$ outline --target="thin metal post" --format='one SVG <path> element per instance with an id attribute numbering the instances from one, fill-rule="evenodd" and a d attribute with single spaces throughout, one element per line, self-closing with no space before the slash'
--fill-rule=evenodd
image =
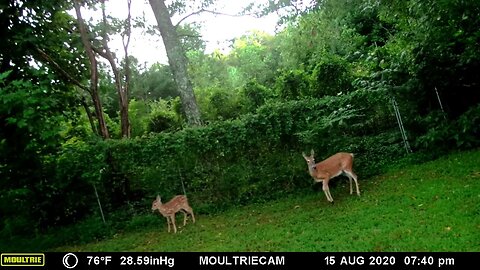
<path id="1" fill-rule="evenodd" d="M 186 193 L 185 187 L 184 184 L 182 175 L 180 170 L 178 166 L 177 168 L 179 175 L 179 177 L 181 182 L 184 195 L 187 196 Z"/>
<path id="2" fill-rule="evenodd" d="M 104 224 L 106 224 L 106 223 L 102 207 L 99 197 L 95 184 L 92 184 L 94 188 L 95 193 L 99 207 L 102 219 Z"/>
<path id="3" fill-rule="evenodd" d="M 446 116 L 443 106 L 442 102 L 437 89 L 438 88 L 434 87 L 438 101 L 443 114 L 444 119 L 446 120 Z"/>
<path id="4" fill-rule="evenodd" d="M 395 114 L 402 138 L 403 142 L 404 142 L 404 146 L 407 153 L 411 153 L 412 151 L 410 146 L 408 140 L 401 116 L 400 112 L 398 108 L 398 105 L 395 99 L 396 98 L 392 98 L 392 102 L 394 109 Z"/>

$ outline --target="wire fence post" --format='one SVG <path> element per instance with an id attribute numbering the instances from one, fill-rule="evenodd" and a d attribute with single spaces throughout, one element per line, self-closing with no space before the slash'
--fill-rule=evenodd
<path id="1" fill-rule="evenodd" d="M 187 196 L 184 184 L 183 177 L 181 173 L 181 171 L 179 167 L 177 167 L 178 173 L 179 173 L 179 177 L 181 182 L 184 195 Z"/>
<path id="2" fill-rule="evenodd" d="M 101 215 L 102 219 L 104 224 L 106 224 L 106 222 L 103 210 L 99 196 L 96 188 L 95 183 L 92 183 L 97 201 Z M 101 180 L 101 176 L 104 170 L 104 168 L 103 167 L 100 171 L 99 177 L 99 181 Z"/>
<path id="3" fill-rule="evenodd" d="M 96 197 L 99 207 L 102 219 L 104 224 L 106 224 L 105 218 L 104 215 L 103 210 L 99 197 L 95 184 L 92 184 L 93 186 Z"/>
<path id="4" fill-rule="evenodd" d="M 441 109 L 443 114 L 444 119 L 446 120 L 446 116 L 443 106 L 440 96 L 436 87 L 434 87 L 437 98 Z"/>
<path id="5" fill-rule="evenodd" d="M 410 146 L 408 140 L 406 133 L 401 116 L 398 106 L 398 105 L 394 97 L 392 97 L 392 103 L 397 121 L 400 131 L 404 145 L 405 149 L 407 153 L 411 153 L 412 151 Z"/>

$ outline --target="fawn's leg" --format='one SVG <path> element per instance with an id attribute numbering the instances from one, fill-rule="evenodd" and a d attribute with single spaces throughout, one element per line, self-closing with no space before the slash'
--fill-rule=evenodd
<path id="1" fill-rule="evenodd" d="M 171 219 L 174 231 L 175 234 L 177 232 L 177 230 L 175 222 L 175 215 L 174 213 L 171 217 L 170 215 L 170 219 Z"/>
<path id="2" fill-rule="evenodd" d="M 187 212 L 183 211 L 182 211 L 184 215 L 184 221 L 183 225 L 185 226 L 186 224 L 187 216 Z"/>
<path id="3" fill-rule="evenodd" d="M 168 231 L 169 233 L 170 231 L 170 220 L 168 216 L 165 218 L 167 219 Z"/>
<path id="4" fill-rule="evenodd" d="M 187 206 L 183 209 L 192 216 L 193 223 L 195 223 L 195 219 L 194 215 L 193 210 L 191 207 Z"/>

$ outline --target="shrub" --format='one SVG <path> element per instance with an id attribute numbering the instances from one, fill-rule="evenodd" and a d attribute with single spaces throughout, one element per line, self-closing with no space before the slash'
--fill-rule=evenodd
<path id="1" fill-rule="evenodd" d="M 239 119 L 213 123 L 205 127 L 184 129 L 177 132 L 166 132 L 146 137 L 118 141 L 112 140 L 90 144 L 72 144 L 65 148 L 57 160 L 57 177 L 84 184 L 75 196 L 85 196 L 91 209 L 98 209 L 91 185 L 95 182 L 105 208 L 109 212 L 121 209 L 120 213 L 126 213 L 125 220 L 149 207 L 152 199 L 158 194 L 167 199 L 186 191 L 192 203 L 200 213 L 220 211 L 227 207 L 272 199 L 309 186 L 311 182 L 301 155 L 301 151 L 317 150 L 319 161 L 338 151 L 351 151 L 355 153 L 360 177 L 377 173 L 392 159 L 400 155 L 401 151 L 400 137 L 393 126 L 379 129 L 365 120 L 377 112 L 364 110 L 375 102 L 368 96 L 372 94 L 359 92 L 321 99 L 305 99 L 280 103 L 271 101 L 259 108 L 255 114 L 246 115 Z M 80 201 L 66 202 L 67 209 L 80 208 Z M 109 217 L 123 222 L 122 214 Z M 93 160 L 96 164 L 84 164 L 84 160 Z M 127 205 L 132 205 L 127 210 L 123 207 Z M 84 210 L 83 215 L 90 213 Z M 357 131 L 363 129 L 362 134 Z"/>

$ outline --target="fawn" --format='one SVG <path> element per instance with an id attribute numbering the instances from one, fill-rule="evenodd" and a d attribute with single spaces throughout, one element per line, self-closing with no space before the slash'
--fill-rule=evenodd
<path id="1" fill-rule="evenodd" d="M 188 203 L 187 197 L 184 195 L 178 195 L 173 198 L 168 202 L 162 205 L 161 199 L 158 194 L 156 200 L 153 201 L 152 206 L 152 210 L 158 210 L 167 220 L 168 228 L 168 232 L 170 232 L 170 223 L 174 224 L 173 225 L 174 233 L 178 232 L 177 231 L 175 221 L 175 216 L 177 212 L 182 211 L 184 214 L 184 226 L 186 225 L 187 213 L 192 216 L 193 223 L 195 223 L 195 219 L 194 215 L 193 210 Z"/>

